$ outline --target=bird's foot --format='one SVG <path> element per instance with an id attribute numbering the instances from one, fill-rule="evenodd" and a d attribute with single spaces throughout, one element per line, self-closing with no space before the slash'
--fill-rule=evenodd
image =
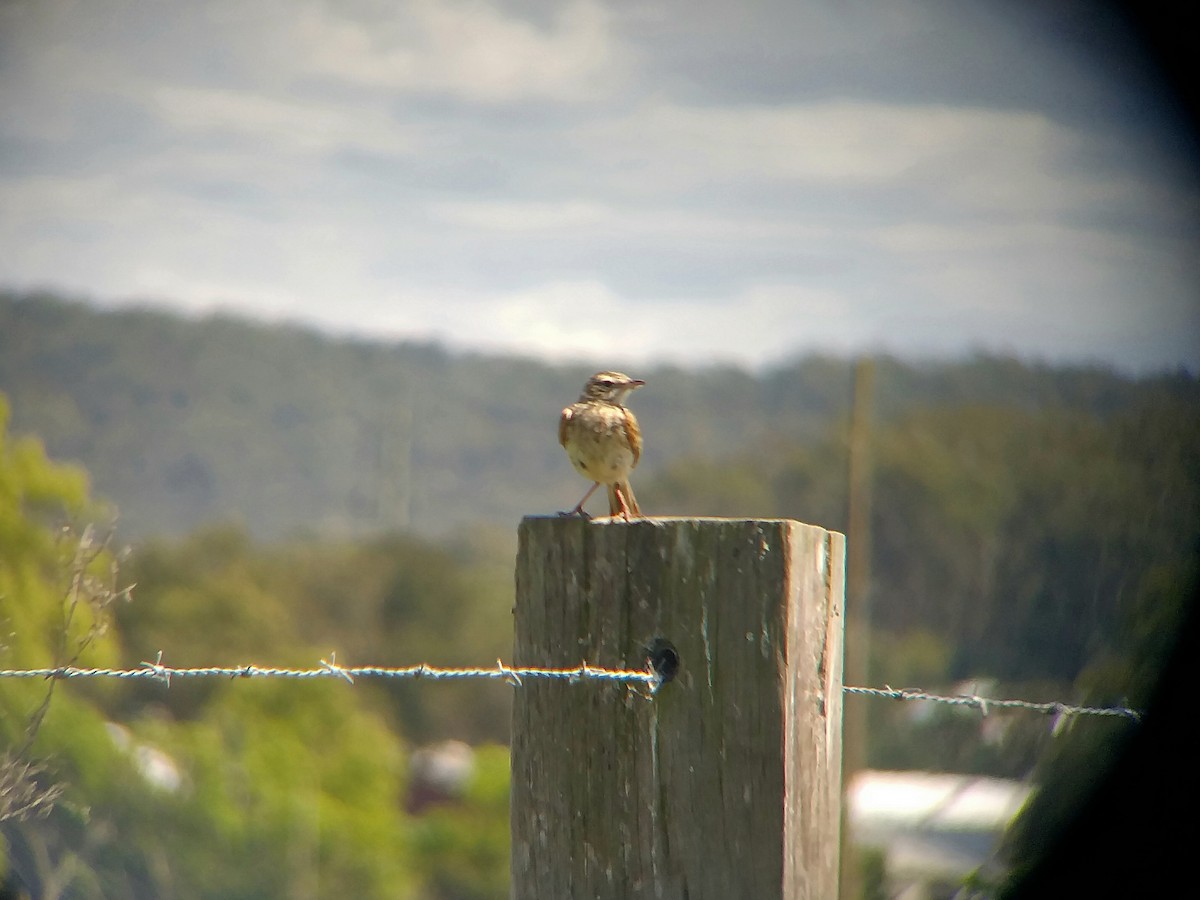
<path id="1" fill-rule="evenodd" d="M 591 520 L 592 516 L 585 511 L 580 506 L 570 511 L 560 511 L 558 515 L 564 518 L 577 516 L 586 521 Z"/>

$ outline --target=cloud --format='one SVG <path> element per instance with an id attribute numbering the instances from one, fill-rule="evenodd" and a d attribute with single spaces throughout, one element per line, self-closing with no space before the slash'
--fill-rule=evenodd
<path id="1" fill-rule="evenodd" d="M 194 137 L 232 141 L 252 140 L 260 147 L 269 147 L 272 155 L 290 151 L 308 154 L 324 154 L 349 147 L 380 154 L 402 154 L 411 152 L 419 145 L 421 134 L 419 127 L 403 125 L 383 109 L 364 106 L 349 107 L 327 102 L 287 100 L 243 90 L 162 85 L 152 87 L 147 95 L 148 104 L 163 126 L 185 141 Z"/>
<path id="2" fill-rule="evenodd" d="M 1194 169 L 1171 157 L 1166 126 L 1121 118 L 1129 99 L 1110 102 L 1111 74 L 1089 83 L 1077 47 L 1055 49 L 1041 22 L 1079 32 L 1078 12 L 1003 17 L 958 4 L 899 3 L 883 13 L 835 4 L 614 3 L 451 0 L 149 4 L 95 4 L 48 0 L 19 7 L 0 43 L 0 284 L 54 284 L 107 297 L 154 296 L 192 310 L 241 302 L 247 312 L 359 333 L 442 337 L 455 344 L 560 356 L 592 352 L 757 362 L 805 347 L 847 348 L 878 343 L 921 352 L 986 345 L 1102 355 L 1131 364 L 1200 358 L 1200 325 L 1194 312 L 1200 227 Z"/>
<path id="3" fill-rule="evenodd" d="M 612 208 L 602 203 L 585 201 L 533 202 L 516 200 L 504 201 L 455 201 L 434 201 L 430 210 L 434 216 L 450 224 L 491 231 L 542 231 L 566 228 L 584 228 L 614 221 L 616 214 Z"/>
<path id="4" fill-rule="evenodd" d="M 667 360 L 687 364 L 704 364 L 717 361 L 759 365 L 792 353 L 800 337 L 804 346 L 845 347 L 839 336 L 841 320 L 854 315 L 853 305 L 831 292 L 798 285 L 754 285 L 734 298 L 682 297 L 667 301 L 654 297 L 632 297 L 615 292 L 602 282 L 586 280 L 539 283 L 517 290 L 486 295 L 406 297 L 394 306 L 395 310 L 423 308 L 429 336 L 453 339 L 454 344 L 486 350 L 515 350 L 551 360 L 602 359 L 645 364 Z M 392 324 L 404 325 L 399 314 Z"/>
<path id="5" fill-rule="evenodd" d="M 392 92 L 439 93 L 476 103 L 511 103 L 527 100 L 579 101 L 599 97 L 611 90 L 614 64 L 619 54 L 611 39 L 608 14 L 600 3 L 579 0 L 556 6 L 556 14 L 545 25 L 506 13 L 501 6 L 476 0 L 417 0 L 404 4 L 332 4 L 309 2 L 296 9 L 289 3 L 279 20 L 283 34 L 279 43 L 286 50 L 293 77 L 314 76 Z"/>
<path id="6" fill-rule="evenodd" d="M 730 181 L 813 183 L 826 187 L 889 184 L 935 168 L 942 174 L 966 175 L 975 170 L 990 178 L 1045 173 L 1047 160 L 1070 149 L 1071 134 L 1037 114 L 1001 110 L 889 104 L 846 100 L 776 105 L 687 106 L 660 99 L 643 104 L 629 113 L 584 124 L 573 133 L 577 148 L 592 148 L 600 174 L 658 192 L 719 188 Z"/>

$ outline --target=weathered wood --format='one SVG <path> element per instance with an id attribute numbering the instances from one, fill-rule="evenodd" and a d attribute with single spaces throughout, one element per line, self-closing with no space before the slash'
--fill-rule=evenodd
<path id="1" fill-rule="evenodd" d="M 841 535 L 789 520 L 651 519 L 632 523 L 527 517 L 520 525 L 514 664 L 642 668 L 645 648 L 656 637 L 672 642 L 680 658 L 679 674 L 651 699 L 627 685 L 527 681 L 514 696 L 512 747 L 512 896 L 516 898 L 826 898 L 836 896 L 840 794 L 844 540 Z"/>

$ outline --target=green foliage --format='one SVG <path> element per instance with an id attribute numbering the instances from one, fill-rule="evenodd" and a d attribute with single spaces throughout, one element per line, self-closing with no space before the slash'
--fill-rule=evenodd
<path id="1" fill-rule="evenodd" d="M 208 883 L 199 896 L 268 896 L 321 895 L 333 892 L 366 897 L 402 896 L 413 889 L 408 851 L 408 824 L 397 801 L 403 794 L 403 755 L 399 743 L 378 718 L 362 711 L 349 697 L 350 685 L 327 683 L 250 682 L 222 685 L 195 720 L 175 726 L 158 717 L 142 723 L 138 731 L 179 762 L 198 801 L 194 808 L 180 808 L 188 817 L 181 823 L 199 852 L 180 849 L 172 861 L 170 894 L 181 894 L 181 886 Z M 216 865 L 223 883 L 212 884 L 205 873 L 214 870 L 213 850 L 226 847 L 226 856 Z"/>
<path id="2" fill-rule="evenodd" d="M 0 389 L 10 393 L 17 430 L 40 434 L 56 458 L 80 460 L 93 475 L 98 491 L 120 503 L 123 534 L 130 538 L 179 536 L 215 522 L 238 521 L 260 540 L 307 534 L 349 538 L 401 529 L 434 536 L 479 521 L 509 529 L 521 515 L 567 509 L 584 489 L 554 439 L 558 411 L 576 396 L 587 375 L 610 362 L 567 367 L 451 353 L 435 346 L 336 340 L 296 328 L 271 327 L 220 316 L 194 320 L 142 309 L 103 311 L 46 294 L 0 293 Z M 757 376 L 729 367 L 688 370 L 668 366 L 636 373 L 650 382 L 635 400 L 647 439 L 639 485 L 674 461 L 692 456 L 709 462 L 778 440 L 783 445 L 817 440 L 848 412 L 851 362 L 810 356 Z M 1061 408 L 1106 418 L 1129 409 L 1149 392 L 1193 403 L 1200 397 L 1195 380 L 1181 373 L 1134 381 L 1098 368 L 1053 369 L 984 356 L 956 363 L 915 365 L 884 357 L 877 362 L 879 415 L 888 422 L 923 407 L 1001 406 L 1029 414 Z M 755 489 L 744 479 L 726 487 L 724 503 L 741 515 L 759 515 L 768 498 L 735 492 Z"/>
<path id="3" fill-rule="evenodd" d="M 858 897 L 862 900 L 884 900 L 888 899 L 886 854 L 883 850 L 873 847 L 859 847 L 855 851 L 857 857 L 859 888 Z"/>
<path id="4" fill-rule="evenodd" d="M 421 817 L 415 828 L 414 843 L 418 863 L 425 874 L 425 880 L 442 900 L 500 900 L 509 896 L 509 859 L 510 839 L 508 810 L 509 790 L 509 755 L 506 748 L 492 745 L 478 748 L 476 752 L 476 769 L 460 802 L 435 808 Z"/>
<path id="5" fill-rule="evenodd" d="M 64 615 L 62 607 L 43 595 L 43 602 L 21 603 L 14 599 L 36 594 L 46 595 L 67 585 L 48 583 L 48 578 L 65 572 L 62 555 L 74 553 L 74 548 L 60 540 L 55 528 L 48 527 L 51 521 L 64 522 L 83 514 L 87 503 L 87 481 L 80 469 L 52 464 L 46 457 L 40 442 L 30 438 L 12 441 L 7 432 L 8 404 L 0 394 L 0 600 L 6 638 L 5 650 L 23 664 L 34 666 L 51 664 L 54 644 L 47 640 Z M 78 620 L 73 627 L 87 629 L 88 622 Z"/>
<path id="6" fill-rule="evenodd" d="M 1157 563 L 1142 574 L 1130 605 L 1123 610 L 1113 645 L 1088 666 L 1079 679 L 1080 692 L 1089 704 L 1121 703 L 1145 710 L 1157 685 L 1160 666 L 1172 649 L 1187 614 L 1187 606 L 1200 596 L 1200 564 L 1194 557 L 1171 564 Z M 1053 836 L 1076 815 L 1093 784 L 1109 770 L 1133 735 L 1135 727 L 1126 720 L 1065 720 L 1037 765 L 1036 776 L 1040 788 L 1020 816 L 1007 839 L 1005 853 L 1017 875 L 1042 857 Z"/>
<path id="7" fill-rule="evenodd" d="M 1007 408 L 961 407 L 922 410 L 876 428 L 872 516 L 873 626 L 892 638 L 922 632 L 936 636 L 952 653 L 945 678 L 985 675 L 1004 679 L 1072 681 L 1117 638 L 1119 621 L 1145 575 L 1157 566 L 1190 559 L 1200 527 L 1200 406 L 1164 393 L 1107 420 L 1058 408 L 1035 414 Z M 682 459 L 640 490 L 646 508 L 668 506 L 673 514 L 784 515 L 843 529 L 846 487 L 844 438 L 837 436 L 811 445 L 769 441 L 723 463 L 699 459 Z"/>
<path id="8" fill-rule="evenodd" d="M 591 367 L 548 367 L 518 360 L 451 355 L 436 347 L 327 340 L 299 329 L 270 329 L 222 317 L 191 321 L 141 310 L 107 314 L 46 296 L 0 295 L 0 386 L 14 396 L 14 428 L 42 434 L 53 456 L 86 462 L 100 490 L 121 502 L 123 533 L 155 536 L 122 565 L 121 583 L 137 581 L 136 603 L 107 606 L 119 593 L 102 537 L 80 556 L 81 531 L 61 532 L 61 522 L 99 521 L 82 471 L 50 463 L 39 441 L 0 436 L 0 650 L 7 665 L 53 665 L 88 645 L 89 662 L 152 660 L 160 649 L 167 663 L 312 665 L 335 650 L 340 664 L 484 664 L 511 651 L 512 524 L 520 514 L 566 508 L 584 489 L 554 442 L 554 419 Z M 1183 372 L 1135 380 L 1094 368 L 1056 369 L 987 357 L 930 366 L 879 359 L 873 444 L 871 681 L 1097 703 L 1145 703 L 1195 581 L 1200 515 L 1200 382 Z M 416 817 L 403 813 L 407 746 L 449 737 L 493 743 L 507 739 L 509 687 L 471 683 L 197 682 L 59 685 L 43 720 L 46 684 L 0 680 L 0 748 L 19 749 L 32 721 L 42 724 L 32 757 L 46 762 L 36 784 L 68 788 L 50 819 L 6 825 L 10 856 L 34 884 L 80 896 L 266 897 L 300 895 L 491 897 L 507 892 L 506 753 L 484 746 L 466 796 Z M 844 531 L 850 362 L 816 356 L 754 376 L 738 370 L 657 368 L 635 403 L 648 440 L 636 490 L 652 514 L 794 517 Z M 1125 722 L 1084 720 L 1056 729 L 1036 716 L 869 702 L 872 765 L 1024 775 L 1036 766 L 1042 788 L 1011 845 L 1020 866 L 1122 743 Z M 148 778 L 146 759 L 167 759 L 178 779 L 172 788 Z M 72 572 L 85 572 L 91 601 L 71 604 Z"/>
<path id="9" fill-rule="evenodd" d="M 1036 400 L 1020 405 L 931 407 L 877 423 L 873 441 L 871 670 L 873 683 L 1103 705 L 1145 705 L 1196 588 L 1200 524 L 1200 409 L 1192 383 L 1165 383 L 1133 400 L 1103 386 L 1103 379 L 1082 379 L 1074 387 L 1092 396 L 1098 410 L 1088 411 Z M 869 703 L 870 763 L 876 767 L 936 769 L 1038 779 L 1041 787 L 1010 838 L 1009 858 L 1018 869 L 1031 861 L 1076 808 L 1089 786 L 1116 757 L 1133 727 L 1126 720 L 1086 718 L 1059 723 L 1029 714 L 974 711 L 913 703 L 889 704 L 850 697 L 846 703 Z M 753 445 L 724 463 L 706 459 L 680 459 L 639 492 L 647 509 L 669 504 L 675 514 L 785 514 L 843 529 L 846 485 L 844 434 L 836 434 L 823 442 L 792 444 L 777 439 Z"/>
<path id="10" fill-rule="evenodd" d="M 454 554 L 439 544 L 398 534 L 352 544 L 300 541 L 264 547 L 253 544 L 242 531 L 226 528 L 202 532 L 178 544 L 151 544 L 131 560 L 127 571 L 138 583 L 138 602 L 120 609 L 119 625 L 130 657 L 150 660 L 162 648 L 173 665 L 240 665 L 250 663 L 309 667 L 333 651 L 342 665 L 474 665 L 510 654 L 512 593 L 508 545 L 493 546 L 481 537 L 474 551 L 468 541 Z M 365 703 L 382 712 L 406 738 L 422 743 L 451 736 L 469 740 L 507 740 L 509 689 L 503 684 L 395 682 L 366 682 L 357 688 Z M 192 718 L 215 689 L 211 682 L 173 686 L 169 696 L 161 699 L 155 685 L 136 685 L 124 694 L 124 715 L 147 703 L 166 703 L 175 717 Z M 506 554 L 503 577 L 493 554 Z"/>
<path id="11" fill-rule="evenodd" d="M 4 636 L 0 646 L 0 663 L 6 668 L 30 668 L 90 663 L 102 665 L 113 658 L 114 646 L 106 632 L 111 604 L 122 595 L 110 585 L 111 558 L 90 528 L 78 533 L 66 523 L 102 511 L 89 502 L 86 478 L 80 470 L 48 461 L 40 444 L 32 439 L 12 440 L 7 432 L 8 401 L 0 394 L 0 617 Z M 87 691 L 52 681 L 0 679 L 0 823 L 4 823 L 5 838 L 27 818 L 45 816 L 61 798 L 65 780 L 58 759 L 47 759 L 49 748 L 59 748 L 61 735 L 79 736 L 70 749 L 74 770 L 94 783 L 111 757 L 87 744 L 100 729 L 101 721 L 86 699 Z"/>
<path id="12" fill-rule="evenodd" d="M 0 775 L 6 796 L 25 779 L 36 792 L 62 787 L 55 806 L 31 806 L 36 816 L 21 820 L 19 807 L 2 827 L 9 889 L 22 885 L 34 895 L 93 897 L 265 898 L 290 896 L 439 897 L 436 882 L 466 885 L 478 896 L 496 896 L 507 879 L 506 755 L 499 749 L 481 752 L 479 771 L 460 812 L 426 828 L 404 812 L 407 755 L 385 692 L 337 682 L 172 682 L 52 682 L 6 679 L 0 681 Z M 213 529 L 180 544 L 155 543 L 127 562 L 120 578 L 138 578 L 137 602 L 121 604 L 114 622 L 110 603 L 125 596 L 105 581 L 114 571 L 102 544 L 50 524 L 58 515 L 88 510 L 87 483 L 78 470 L 52 465 L 33 440 L 12 442 L 0 427 L 0 602 L 10 639 L 3 648 L 4 666 L 116 664 L 118 659 L 152 659 L 160 647 L 173 665 L 248 662 L 312 665 L 324 651 L 306 642 L 307 627 L 327 640 L 348 645 L 359 631 L 376 636 L 361 649 L 373 653 L 412 630 L 412 645 L 443 656 L 477 651 L 431 626 L 439 616 L 474 618 L 474 605 L 500 601 L 506 622 L 512 598 L 478 583 L 494 560 L 476 572 L 433 545 L 397 537 L 362 547 L 297 544 L 267 549 L 254 545 L 237 529 Z M 422 863 L 413 853 L 429 827 L 439 831 L 440 857 Z M 449 729 L 473 713 L 469 702 L 446 718 L 426 711 L 415 717 Z M 507 636 L 476 628 L 462 630 L 492 647 Z M 35 730 L 34 768 L 17 765 Z M 346 606 L 358 603 L 368 622 L 340 618 Z M 343 592 L 335 596 L 335 582 L 314 577 L 330 564 Z M 428 703 L 436 709 L 440 685 L 426 685 Z"/>
<path id="13" fill-rule="evenodd" d="M 111 660 L 114 647 L 105 636 L 110 606 L 121 595 L 105 577 L 112 574 L 111 559 L 90 528 L 79 534 L 65 523 L 99 510 L 88 501 L 86 477 L 80 470 L 49 462 L 39 442 L 29 439 L 13 441 L 7 432 L 8 401 L 0 394 L 0 635 L 0 664 L 7 668 L 31 668 L 78 664 L 83 657 L 98 665 Z M 81 690 L 60 690 L 55 682 L 6 679 L 0 682 L 0 821 L 45 811 L 60 789 L 37 759 L 43 727 L 52 728 L 45 715 L 55 694 L 62 715 L 87 718 Z"/>

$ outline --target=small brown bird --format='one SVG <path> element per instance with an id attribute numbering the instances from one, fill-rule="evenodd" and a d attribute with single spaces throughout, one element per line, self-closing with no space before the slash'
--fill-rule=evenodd
<path id="1" fill-rule="evenodd" d="M 628 521 L 630 517 L 642 515 L 627 478 L 640 459 L 643 442 L 636 416 L 622 405 L 630 393 L 646 383 L 621 373 L 606 371 L 595 374 L 590 378 L 577 402 L 562 410 L 559 428 L 559 439 L 575 469 L 594 483 L 574 509 L 562 514 L 587 516 L 582 507 L 601 483 L 607 486 L 610 516 L 620 515 Z"/>

